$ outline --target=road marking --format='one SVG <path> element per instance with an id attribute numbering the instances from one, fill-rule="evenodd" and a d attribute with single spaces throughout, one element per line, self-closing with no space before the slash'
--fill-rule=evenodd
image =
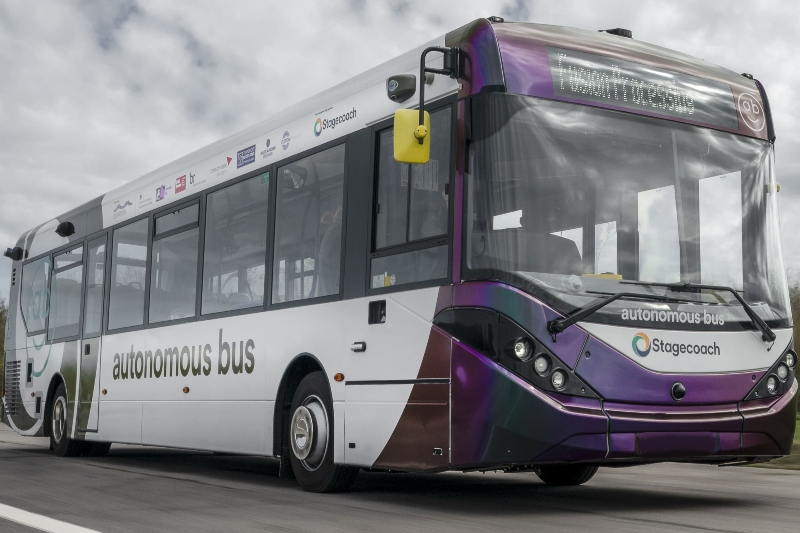
<path id="1" fill-rule="evenodd" d="M 26 526 L 50 533 L 99 533 L 99 532 L 79 526 L 68 523 L 6 505 L 0 503 L 0 517 Z"/>

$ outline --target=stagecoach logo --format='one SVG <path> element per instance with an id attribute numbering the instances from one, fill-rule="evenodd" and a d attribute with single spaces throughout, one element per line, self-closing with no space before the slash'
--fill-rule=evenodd
<path id="1" fill-rule="evenodd" d="M 251 146 L 237 152 L 237 169 L 242 167 L 250 164 L 255 161 L 255 153 L 256 145 Z"/>
<path id="2" fill-rule="evenodd" d="M 739 112 L 746 126 L 755 132 L 761 131 L 765 125 L 765 116 L 763 110 L 758 100 L 754 95 L 747 93 L 742 93 L 738 99 L 738 106 Z"/>
<path id="3" fill-rule="evenodd" d="M 291 136 L 288 130 L 284 132 L 284 133 L 281 140 L 281 145 L 284 150 L 288 149 L 291 138 Z"/>
<path id="4" fill-rule="evenodd" d="M 642 357 L 646 357 L 650 353 L 651 349 L 651 343 L 649 338 L 644 332 L 638 332 L 633 338 L 632 345 L 633 351 L 637 356 Z"/>
<path id="5" fill-rule="evenodd" d="M 271 140 L 267 138 L 266 144 L 266 148 L 260 152 L 262 159 L 265 158 L 272 156 L 277 146 L 271 146 Z"/>
<path id="6" fill-rule="evenodd" d="M 316 118 L 314 125 L 314 133 L 318 138 L 324 130 L 334 130 L 339 125 L 356 118 L 357 114 L 357 110 L 353 107 L 351 111 L 332 118 Z"/>
<path id="7" fill-rule="evenodd" d="M 640 357 L 647 357 L 651 352 L 670 354 L 676 357 L 680 355 L 720 355 L 721 351 L 720 347 L 715 341 L 711 344 L 695 344 L 683 342 L 682 343 L 665 341 L 655 337 L 652 342 L 644 332 L 637 332 L 632 339 L 632 347 L 634 354 Z"/>

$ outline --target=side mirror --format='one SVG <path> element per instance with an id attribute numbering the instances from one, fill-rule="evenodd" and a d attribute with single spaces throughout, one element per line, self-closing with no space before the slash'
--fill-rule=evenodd
<path id="1" fill-rule="evenodd" d="M 428 112 L 424 112 L 424 126 L 419 124 L 420 115 L 418 110 L 400 109 L 395 112 L 393 129 L 394 137 L 394 157 L 397 162 L 415 164 L 424 164 L 428 162 L 430 157 L 430 116 Z"/>

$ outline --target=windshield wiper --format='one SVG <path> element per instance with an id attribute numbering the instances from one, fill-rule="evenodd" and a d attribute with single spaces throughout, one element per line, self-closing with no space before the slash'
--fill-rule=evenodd
<path id="1" fill-rule="evenodd" d="M 547 330 L 551 333 L 554 343 L 556 339 L 556 336 L 570 326 L 583 319 L 620 298 L 632 298 L 656 301 L 675 301 L 675 299 L 663 295 L 620 292 L 581 307 L 573 311 L 563 318 L 549 321 L 547 325 Z"/>
<path id="2" fill-rule="evenodd" d="M 757 329 L 761 331 L 763 341 L 769 343 L 775 341 L 776 335 L 762 319 L 739 294 L 736 290 L 731 287 L 688 283 L 662 283 L 631 281 L 620 281 L 621 284 L 627 284 L 643 286 L 652 286 L 665 288 L 677 292 L 684 292 L 694 290 L 724 291 L 732 293 L 737 300 L 742 306 L 748 316 Z"/>

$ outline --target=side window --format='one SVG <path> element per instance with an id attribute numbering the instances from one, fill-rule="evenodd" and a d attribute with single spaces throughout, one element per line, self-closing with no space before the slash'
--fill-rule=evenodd
<path id="1" fill-rule="evenodd" d="M 265 286 L 265 263 L 268 217 L 269 172 L 212 193 L 207 196 L 205 227 L 205 242 L 203 264 L 202 315 L 263 305 Z"/>
<path id="2" fill-rule="evenodd" d="M 443 238 L 448 234 L 449 208 L 449 188 L 451 145 L 452 108 L 448 107 L 431 114 L 431 156 L 429 162 L 423 165 L 412 165 L 395 162 L 393 155 L 393 130 L 388 129 L 378 134 L 377 192 L 375 202 L 375 223 L 374 251 L 371 263 L 371 285 L 372 289 L 447 277 L 448 270 L 448 248 Z M 414 243 L 414 251 L 401 248 L 392 248 Z"/>
<path id="3" fill-rule="evenodd" d="M 155 218 L 155 228 L 152 252 L 152 264 L 150 279 L 149 324 L 196 316 L 197 272 L 199 233 L 198 221 L 199 204 L 194 204 Z"/>
<path id="4" fill-rule="evenodd" d="M 337 294 L 340 292 L 340 272 L 342 245 L 343 197 L 345 150 L 344 145 L 340 145 L 282 167 L 278 168 L 276 227 L 272 303 L 279 303 Z"/>
<path id="5" fill-rule="evenodd" d="M 49 276 L 51 268 L 51 262 L 50 257 L 45 257 L 38 260 L 25 264 L 22 270 L 22 280 L 20 292 L 20 298 L 21 310 L 28 334 L 43 333 L 46 327 L 46 320 L 49 308 Z"/>
<path id="6" fill-rule="evenodd" d="M 87 258 L 86 279 L 84 310 L 84 322 L 83 329 L 84 337 L 90 337 L 100 335 L 102 331 L 102 314 L 104 294 L 104 284 L 106 248 L 106 237 L 89 242 Z"/>
<path id="7" fill-rule="evenodd" d="M 113 234 L 112 247 L 112 264 L 108 326 L 109 330 L 142 325 L 144 320 L 144 291 L 146 279 L 148 230 L 149 220 L 143 219 L 115 230 Z"/>
<path id="8" fill-rule="evenodd" d="M 78 336 L 80 332 L 80 317 L 83 269 L 82 268 L 83 247 L 82 246 L 54 256 L 54 267 L 50 299 L 51 313 L 49 325 L 49 338 L 56 339 Z"/>

